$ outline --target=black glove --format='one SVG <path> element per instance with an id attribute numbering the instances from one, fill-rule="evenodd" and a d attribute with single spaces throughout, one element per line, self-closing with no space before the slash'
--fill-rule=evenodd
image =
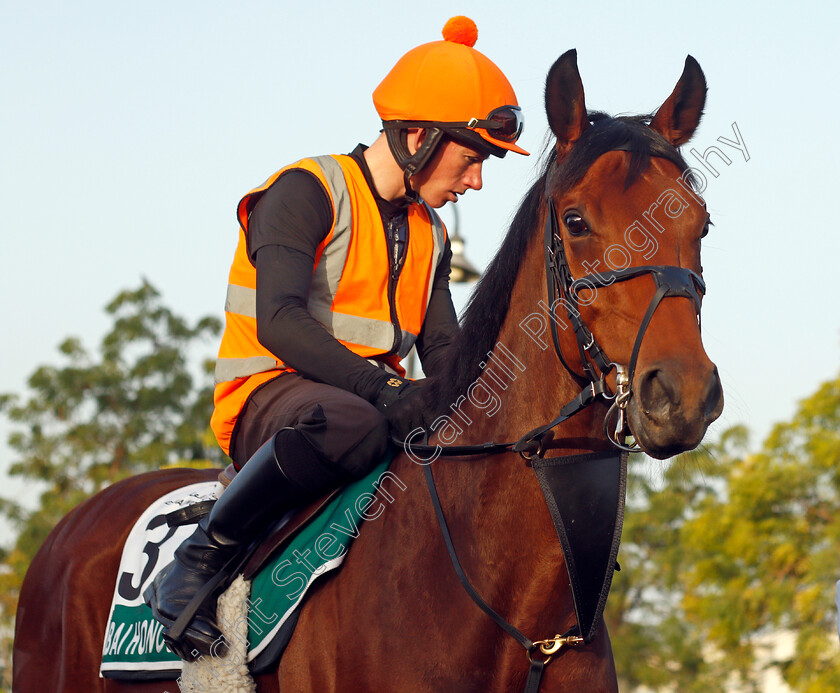
<path id="1" fill-rule="evenodd" d="M 373 403 L 376 408 L 387 418 L 392 433 L 398 440 L 405 440 L 411 431 L 425 426 L 424 411 L 425 404 L 423 391 L 426 380 L 411 381 L 395 376 L 389 379 L 382 387 Z"/>

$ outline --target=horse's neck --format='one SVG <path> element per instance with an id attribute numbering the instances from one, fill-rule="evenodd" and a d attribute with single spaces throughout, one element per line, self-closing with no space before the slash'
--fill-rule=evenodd
<path id="1" fill-rule="evenodd" d="M 481 593 L 519 623 L 533 622 L 534 627 L 559 628 L 557 618 L 573 618 L 568 590 L 552 589 L 566 581 L 565 565 L 559 541 L 534 472 L 523 457 L 509 453 L 471 459 L 441 459 L 432 465 L 445 511 L 452 525 L 453 539 L 465 554 L 465 568 Z M 452 418 L 463 430 L 455 444 L 514 441 L 531 430 L 554 419 L 564 405 L 580 393 L 580 386 L 559 361 L 552 346 L 544 349 L 519 326 L 523 318 L 540 309 L 538 302 L 545 299 L 540 243 L 534 244 L 524 266 L 541 268 L 533 273 L 522 271 L 512 294 L 508 315 L 474 394 L 452 410 Z M 554 454 L 569 454 L 607 447 L 599 424 L 604 411 L 601 406 L 584 410 L 556 429 L 555 436 L 564 449 Z M 485 404 L 490 392 L 499 399 L 498 406 Z"/>

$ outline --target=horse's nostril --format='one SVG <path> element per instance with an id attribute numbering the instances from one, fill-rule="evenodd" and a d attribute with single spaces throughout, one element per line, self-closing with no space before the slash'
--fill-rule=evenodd
<path id="1" fill-rule="evenodd" d="M 713 421 L 720 415 L 723 405 L 723 395 L 722 386 L 716 365 L 709 377 L 706 390 L 706 396 L 704 400 L 704 413 L 707 422 Z"/>
<path id="2" fill-rule="evenodd" d="M 646 415 L 654 417 L 667 415 L 672 407 L 679 403 L 679 393 L 672 378 L 665 371 L 653 368 L 641 375 L 639 389 L 639 397 L 641 406 Z"/>

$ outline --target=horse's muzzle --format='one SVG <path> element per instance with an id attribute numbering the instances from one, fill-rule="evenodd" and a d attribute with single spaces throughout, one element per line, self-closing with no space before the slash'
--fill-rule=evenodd
<path id="1" fill-rule="evenodd" d="M 660 460 L 694 448 L 700 443 L 709 425 L 720 416 L 723 408 L 723 391 L 717 369 L 710 361 L 707 369 L 697 366 L 687 369 L 684 364 L 655 364 L 638 374 L 632 387 L 633 396 L 627 407 L 630 427 L 636 441 L 647 454 Z"/>

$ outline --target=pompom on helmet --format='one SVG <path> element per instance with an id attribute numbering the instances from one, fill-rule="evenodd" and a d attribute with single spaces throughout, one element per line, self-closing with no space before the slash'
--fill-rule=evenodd
<path id="1" fill-rule="evenodd" d="M 424 44 L 413 49 L 402 57 L 373 92 L 373 101 L 382 122 L 391 151 L 404 173 L 407 196 L 412 196 L 410 180 L 431 158 L 445 134 L 453 139 L 484 153 L 502 157 L 509 151 L 529 155 L 515 143 L 523 131 L 524 120 L 513 89 L 506 77 L 496 65 L 473 47 L 477 39 L 476 23 L 466 17 L 453 17 L 445 25 L 442 33 L 444 40 Z M 409 128 L 426 128 L 426 137 L 417 152 L 412 155 L 407 146 L 407 132 Z"/>

